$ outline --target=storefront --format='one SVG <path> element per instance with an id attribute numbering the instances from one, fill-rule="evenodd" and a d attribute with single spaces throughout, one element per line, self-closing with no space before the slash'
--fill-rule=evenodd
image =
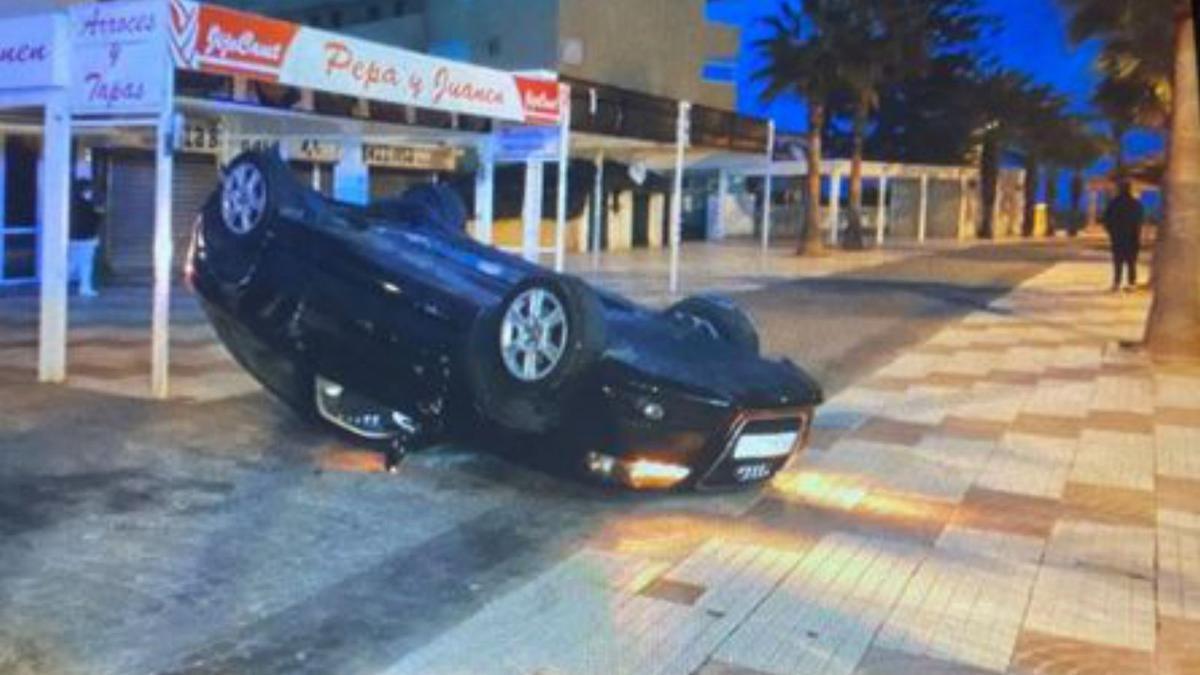
<path id="1" fill-rule="evenodd" d="M 104 260 L 119 277 L 153 284 L 151 382 L 155 396 L 168 395 L 170 304 L 173 282 L 195 213 L 220 177 L 220 166 L 247 148 L 275 147 L 307 183 L 340 200 L 359 203 L 454 170 L 462 155 L 485 147 L 495 124 L 561 126 L 570 95 L 552 76 L 524 76 L 441 59 L 190 0 L 132 0 L 73 5 L 67 13 L 0 21 L 0 131 L 5 139 L 3 159 L 11 167 L 0 228 L 1 283 L 22 279 L 40 281 L 42 329 L 39 344 L 39 378 L 59 382 L 66 378 L 68 195 L 74 175 L 93 178 L 106 216 L 102 241 Z M 480 202 L 480 216 L 487 217 L 487 202 Z M 38 206 L 32 219 L 31 194 Z M 34 267 L 30 250 L 39 250 Z"/>

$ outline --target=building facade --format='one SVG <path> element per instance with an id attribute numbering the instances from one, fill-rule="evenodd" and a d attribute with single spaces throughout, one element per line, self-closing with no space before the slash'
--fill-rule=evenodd
<path id="1" fill-rule="evenodd" d="M 727 0 L 422 0 L 221 0 L 224 4 L 432 54 L 508 70 L 552 71 L 571 79 L 618 85 L 638 92 L 730 110 L 734 108 L 735 95 L 732 65 L 739 47 L 740 31 L 721 11 Z"/>

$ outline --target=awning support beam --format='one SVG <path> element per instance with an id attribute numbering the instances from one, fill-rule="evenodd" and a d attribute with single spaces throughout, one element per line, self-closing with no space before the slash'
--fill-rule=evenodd
<path id="1" fill-rule="evenodd" d="M 772 224 L 772 204 L 775 136 L 776 130 L 774 120 L 769 120 L 768 125 L 768 137 L 766 151 L 766 165 L 763 189 L 764 194 L 761 230 L 761 242 L 762 250 L 765 254 L 769 250 Z"/>
<path id="2" fill-rule="evenodd" d="M 679 263 L 681 239 L 682 219 L 683 174 L 685 166 L 685 155 L 690 136 L 690 102 L 680 100 L 678 110 L 675 167 L 671 208 L 669 291 L 671 295 L 677 295 L 679 288 Z"/>
<path id="3" fill-rule="evenodd" d="M 570 88 L 565 85 L 560 85 L 560 112 L 558 160 L 558 169 L 556 199 L 555 259 L 554 264 L 556 273 L 563 273 L 565 266 L 565 241 L 568 201 L 567 197 L 569 164 L 571 119 L 570 108 Z"/>
<path id="4" fill-rule="evenodd" d="M 65 381 L 67 374 L 66 360 L 68 317 L 68 291 L 69 277 L 68 254 L 71 176 L 71 122 L 66 93 L 58 92 L 51 95 L 44 108 L 44 130 L 41 197 L 39 206 L 42 224 L 39 265 L 40 287 L 39 344 L 38 381 L 58 383 Z"/>
<path id="5" fill-rule="evenodd" d="M 174 123 L 172 106 L 168 106 L 162 117 L 156 131 L 155 200 L 155 211 L 153 245 L 153 292 L 151 346 L 151 393 L 155 398 L 166 399 L 169 395 L 169 346 L 171 277 L 173 250 L 172 234 L 174 154 L 172 130 Z"/>

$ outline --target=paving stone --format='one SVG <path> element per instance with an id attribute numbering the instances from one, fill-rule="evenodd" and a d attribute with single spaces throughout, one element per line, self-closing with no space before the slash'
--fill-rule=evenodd
<path id="1" fill-rule="evenodd" d="M 953 516 L 952 522 L 955 526 L 1026 536 L 1040 540 L 1048 538 L 1063 509 L 1061 503 L 1056 500 L 985 489 L 976 486 L 969 490 Z"/>
<path id="2" fill-rule="evenodd" d="M 1157 663 L 1159 675 L 1193 675 L 1200 672 L 1200 640 L 1196 640 L 1200 632 L 1200 621 L 1191 621 L 1168 617 L 1160 617 L 1158 637 L 1158 654 Z"/>
<path id="3" fill-rule="evenodd" d="M 1044 376 L 1037 383 L 1030 395 L 1022 405 L 1022 414 L 1043 415 L 1052 413 L 1055 417 L 1081 419 L 1087 416 L 1090 408 L 1091 401 L 1094 396 L 1095 385 L 1090 381 L 1060 379 Z"/>
<path id="4" fill-rule="evenodd" d="M 885 619 L 922 556 L 922 549 L 893 542 L 835 534 L 827 537 L 814 547 L 762 604 L 718 649 L 714 658 L 719 661 L 768 673 L 852 673 L 866 651 L 876 630 Z"/>
<path id="5" fill-rule="evenodd" d="M 1155 645 L 1155 619 L 1153 582 L 1121 573 L 1066 567 L 1056 564 L 1045 564 L 1040 568 L 1024 628 L 1030 631 L 1110 646 L 1153 652 Z"/>
<path id="6" fill-rule="evenodd" d="M 1160 615 L 1189 621 L 1200 622 L 1200 514 L 1161 508 L 1158 512 L 1157 534 L 1158 610 Z"/>
<path id="7" fill-rule="evenodd" d="M 1078 443 L 1075 439 L 1070 438 L 1019 433 L 1009 433 L 1002 438 L 975 483 L 980 487 L 992 490 L 1055 499 L 1060 497 L 1070 471 Z"/>
<path id="8" fill-rule="evenodd" d="M 1155 672 L 1154 667 L 1155 661 L 1153 652 L 1093 643 L 1029 630 L 1022 632 L 1013 655 L 1010 673 L 1022 675 L 1108 675 L 1117 673 L 1132 675 L 1149 675 Z"/>
<path id="9" fill-rule="evenodd" d="M 1135 527 L 1064 518 L 1057 522 L 1046 545 L 1045 565 L 1093 570 L 1124 575 L 1141 580 L 1154 581 L 1155 531 L 1147 527 Z"/>
<path id="10" fill-rule="evenodd" d="M 1200 480 L 1184 479 L 1161 475 L 1156 478 L 1158 508 L 1194 513 L 1200 513 Z"/>
<path id="11" fill-rule="evenodd" d="M 1153 437 L 1146 434 L 1135 434 L 1085 429 L 1081 435 L 1075 461 L 1069 476 L 1070 481 L 1142 490 L 1154 490 L 1154 466 Z"/>
<path id="12" fill-rule="evenodd" d="M 1063 498 L 1064 514 L 1070 518 L 1119 525 L 1128 525 L 1149 528 L 1153 527 L 1155 522 L 1156 498 L 1155 492 L 1069 482 L 1065 486 Z"/>
<path id="13" fill-rule="evenodd" d="M 1154 440 L 1156 451 L 1158 474 L 1173 477 L 1200 480 L 1200 427 L 1190 427 L 1166 425 L 1159 424 L 1154 430 Z"/>
<path id="14" fill-rule="evenodd" d="M 876 647 L 996 671 L 1006 669 L 1021 625 L 1037 570 L 1042 543 L 1038 538 L 969 529 L 952 525 L 944 531 L 933 553 L 923 561 L 910 581 L 875 643 Z"/>
<path id="15" fill-rule="evenodd" d="M 864 656 L 854 675 L 988 675 L 995 672 L 941 659 L 915 655 L 904 652 L 873 646 Z"/>

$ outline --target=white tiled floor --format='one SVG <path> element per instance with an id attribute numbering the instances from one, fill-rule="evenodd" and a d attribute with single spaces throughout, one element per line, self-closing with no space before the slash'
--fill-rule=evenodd
<path id="1" fill-rule="evenodd" d="M 997 671 L 1006 670 L 1019 632 L 1037 570 L 1037 559 L 1042 542 L 1034 538 L 952 527 L 944 532 L 933 554 L 922 562 L 876 641 L 876 646 Z"/>
<path id="2" fill-rule="evenodd" d="M 750 617 L 718 650 L 714 658 L 723 662 L 767 673 L 785 674 L 808 673 L 851 673 L 868 647 L 875 632 L 887 616 L 923 554 L 920 549 L 894 543 L 834 533 L 826 537 L 806 555 L 799 565 Z"/>
<path id="3" fill-rule="evenodd" d="M 1081 434 L 1075 461 L 1069 477 L 1070 481 L 1142 490 L 1154 490 L 1154 454 L 1146 451 L 1153 444 L 1153 437 L 1148 435 L 1086 429 Z"/>
<path id="4" fill-rule="evenodd" d="M 1072 464 L 1078 441 L 1074 439 L 1013 433 L 1009 433 L 1002 438 L 976 483 L 981 487 L 1004 492 L 1057 499 L 1061 496 Z"/>
<path id="5" fill-rule="evenodd" d="M 1158 425 L 1155 431 L 1155 442 L 1157 462 L 1156 470 L 1159 475 L 1196 480 L 1200 480 L 1200 428 Z"/>
<path id="6" fill-rule="evenodd" d="M 1153 582 L 1134 578 L 1125 574 L 1068 568 L 1057 565 L 1045 564 L 1040 569 L 1025 624 L 1026 628 L 1053 635 L 1132 649 L 1153 650 L 1155 645 L 1155 619 Z"/>
<path id="7" fill-rule="evenodd" d="M 1158 606 L 1160 614 L 1176 618 L 1200 621 L 1200 514 L 1159 508 L 1157 530 L 1158 556 Z"/>
<path id="8" fill-rule="evenodd" d="M 1056 524 L 1047 543 L 1045 558 L 1046 564 L 1064 567 L 1084 567 L 1094 570 L 1121 573 L 1149 580 L 1154 578 L 1155 534 L 1152 528 L 1114 525 L 1081 520 L 1060 519 Z"/>

